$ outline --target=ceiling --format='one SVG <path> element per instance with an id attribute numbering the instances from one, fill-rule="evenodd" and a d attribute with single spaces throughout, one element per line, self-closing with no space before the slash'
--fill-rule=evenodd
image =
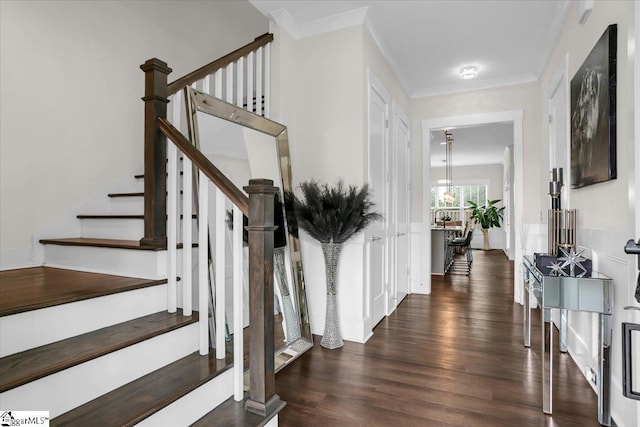
<path id="1" fill-rule="evenodd" d="M 385 0 L 362 1 L 354 0 L 321 0 L 289 1 L 249 0 L 258 10 L 284 28 L 295 38 L 299 39 L 355 25 L 365 25 L 370 31 L 409 96 L 415 97 L 458 92 L 535 81 L 539 76 L 564 19 L 568 0 L 509 0 L 487 1 L 431 0 L 427 1 Z M 461 68 L 470 65 L 478 66 L 478 76 L 471 80 L 461 80 L 457 74 Z"/>
<path id="2" fill-rule="evenodd" d="M 506 147 L 513 144 L 513 123 L 495 123 L 465 127 L 449 128 L 453 136 L 452 151 L 452 166 L 471 166 L 500 164 Z M 431 167 L 444 167 L 445 145 L 440 144 L 444 139 L 444 131 L 430 131 L 431 149 Z"/>

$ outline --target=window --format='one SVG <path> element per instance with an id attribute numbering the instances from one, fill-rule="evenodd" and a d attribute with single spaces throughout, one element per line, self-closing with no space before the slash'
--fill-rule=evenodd
<path id="1" fill-rule="evenodd" d="M 433 185 L 431 188 L 431 208 L 459 208 L 461 209 L 468 205 L 467 201 L 471 200 L 481 206 L 486 204 L 487 200 L 488 186 L 485 184 L 480 184 L 476 185 L 461 185 L 453 186 L 452 189 L 454 200 L 451 204 L 444 203 L 444 194 L 447 189 L 447 185 Z"/>

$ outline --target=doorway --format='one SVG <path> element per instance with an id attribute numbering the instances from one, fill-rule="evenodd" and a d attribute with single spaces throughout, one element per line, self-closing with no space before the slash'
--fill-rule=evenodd
<path id="1" fill-rule="evenodd" d="M 514 276 L 513 289 L 515 302 L 522 303 L 523 299 L 520 270 L 521 266 L 522 252 L 521 236 L 523 209 L 523 134 L 522 130 L 523 116 L 523 110 L 506 111 L 422 120 L 422 139 L 423 157 L 422 161 L 423 181 L 423 225 L 427 228 L 431 223 L 431 203 L 430 198 L 426 196 L 426 190 L 431 187 L 431 172 L 430 168 L 431 160 L 430 134 L 432 130 L 441 129 L 448 127 L 459 127 L 479 125 L 493 123 L 504 123 L 509 122 L 513 124 L 513 185 L 512 189 L 513 197 L 513 231 L 515 243 L 514 251 Z M 431 293 L 431 277 L 429 269 L 424 275 L 426 293 Z M 431 233 L 427 232 L 424 237 L 423 247 L 431 248 Z M 423 259 L 430 258 L 425 253 Z M 430 264 L 430 259 L 425 264 Z"/>

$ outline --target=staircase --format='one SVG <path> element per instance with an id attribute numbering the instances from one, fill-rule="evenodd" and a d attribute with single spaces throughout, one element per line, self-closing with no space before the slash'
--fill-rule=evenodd
<path id="1" fill-rule="evenodd" d="M 108 194 L 111 204 L 110 212 L 78 215 L 82 231 L 79 237 L 40 240 L 45 247 L 45 266 L 0 272 L 0 406 L 1 410 L 48 411 L 51 425 L 87 426 L 174 425 L 277 425 L 277 413 L 285 404 L 267 414 L 259 415 L 246 413 L 242 399 L 242 384 L 238 385 L 244 369 L 234 356 L 228 342 L 211 352 L 203 341 L 202 325 L 208 322 L 209 315 L 200 316 L 182 290 L 181 271 L 173 270 L 167 253 L 185 254 L 180 242 L 168 251 L 166 245 L 146 244 L 149 217 L 147 209 L 149 193 L 142 191 L 145 175 L 135 175 L 129 191 Z M 197 241 L 197 227 L 184 227 L 193 243 Z M 244 47 L 229 55 L 246 54 L 252 50 Z M 190 253 L 198 250 L 198 244 L 188 245 L 189 259 Z M 188 223 L 196 223 L 196 215 L 187 214 Z M 219 68 L 226 66 L 222 59 L 212 62 Z M 186 232 L 176 232 L 178 242 Z"/>

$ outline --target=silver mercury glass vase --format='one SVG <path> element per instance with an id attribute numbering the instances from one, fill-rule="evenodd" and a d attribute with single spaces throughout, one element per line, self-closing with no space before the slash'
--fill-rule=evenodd
<path id="1" fill-rule="evenodd" d="M 274 258 L 274 269 L 280 293 L 282 297 L 283 313 L 286 326 L 286 342 L 289 343 L 293 342 L 301 338 L 301 333 L 295 310 L 294 310 L 288 286 L 285 263 L 285 247 L 280 247 L 273 250 Z"/>
<path id="2" fill-rule="evenodd" d="M 324 257 L 326 278 L 326 291 L 327 295 L 325 327 L 321 343 L 322 348 L 335 349 L 343 346 L 343 341 L 340 329 L 337 301 L 337 286 L 336 281 L 337 267 L 342 247 L 342 243 L 321 243 Z"/>

